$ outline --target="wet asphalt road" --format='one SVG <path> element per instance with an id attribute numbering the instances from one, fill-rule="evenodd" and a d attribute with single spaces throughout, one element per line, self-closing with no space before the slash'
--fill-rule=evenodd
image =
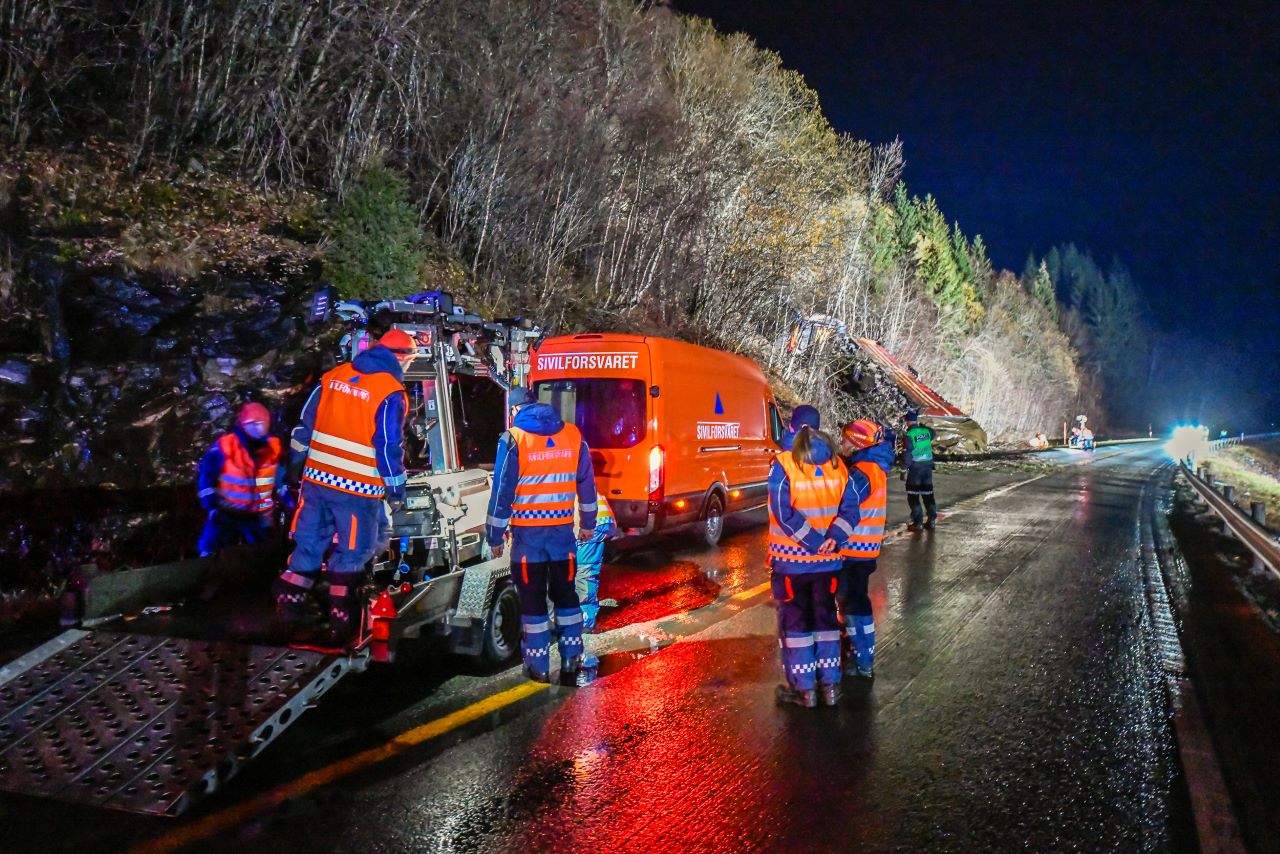
<path id="1" fill-rule="evenodd" d="M 174 822 L 9 797 L 0 798 L 0 814 L 17 848 L 47 848 L 47 828 L 57 822 L 61 849 L 120 850 L 146 842 L 204 850 L 514 851 L 519 850 L 695 851 L 760 850 L 1193 849 L 1195 845 L 1138 560 L 1139 493 L 1160 460 L 1152 445 L 1046 455 L 1057 465 L 1034 470 L 954 471 L 938 476 L 938 494 L 946 514 L 936 534 L 894 535 L 871 582 L 879 637 L 876 680 L 870 685 L 849 680 L 840 708 L 809 710 L 775 706 L 772 687 L 779 681 L 773 606 L 767 597 L 762 529 L 737 525 L 717 552 L 672 539 L 624 553 L 607 569 L 602 594 L 623 600 L 589 643 L 603 655 L 600 677 L 584 688 L 546 688 L 523 696 L 518 668 L 486 674 L 457 661 L 421 657 L 346 680 L 231 783 L 227 791 Z M 432 725 L 487 702 L 482 713 L 437 734 Z M 904 522 L 905 500 L 892 494 L 890 525 Z M 391 742 L 416 730 L 432 737 Z"/>

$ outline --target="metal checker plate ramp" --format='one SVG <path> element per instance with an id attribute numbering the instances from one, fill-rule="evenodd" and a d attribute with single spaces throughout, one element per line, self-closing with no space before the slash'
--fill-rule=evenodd
<path id="1" fill-rule="evenodd" d="M 456 616 L 474 619 L 482 619 L 486 617 L 496 582 L 510 575 L 509 563 L 489 568 L 482 566 L 468 567 L 465 572 L 456 610 Z"/>
<path id="2" fill-rule="evenodd" d="M 178 815 L 201 797 L 216 790 L 349 670 L 353 662 L 345 657 L 283 647 L 192 640 L 101 631 L 69 631 L 0 670 L 0 790 L 156 815 Z"/>

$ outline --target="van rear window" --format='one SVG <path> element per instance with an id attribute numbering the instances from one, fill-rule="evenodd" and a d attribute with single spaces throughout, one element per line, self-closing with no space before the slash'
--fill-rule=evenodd
<path id="1" fill-rule="evenodd" d="M 584 378 L 540 381 L 534 387 L 538 401 L 552 405 L 564 421 L 575 423 L 590 448 L 609 449 L 629 448 L 640 442 L 645 436 L 647 419 L 646 406 L 648 391 L 643 381 L 634 379 L 609 379 Z"/>

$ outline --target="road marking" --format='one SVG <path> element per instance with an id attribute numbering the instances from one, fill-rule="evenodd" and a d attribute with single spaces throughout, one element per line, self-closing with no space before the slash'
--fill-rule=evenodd
<path id="1" fill-rule="evenodd" d="M 441 736 L 547 689 L 548 684 L 526 682 L 398 735 L 378 747 L 371 748 L 305 774 L 293 781 L 279 786 L 251 799 L 229 807 L 132 849 L 133 854 L 159 854 L 179 850 L 237 826 L 254 817 L 338 780 L 401 754 L 413 747 Z M 769 591 L 770 582 L 766 581 L 728 596 L 727 602 L 739 603 Z M 1049 472 L 984 494 L 983 501 L 1005 494 L 1056 472 Z M 893 530 L 885 540 L 896 539 L 903 530 Z M 952 510 L 946 514 L 952 516 L 964 511 Z"/>
<path id="2" fill-rule="evenodd" d="M 736 593 L 729 597 L 728 601 L 735 602 L 746 600 L 766 591 L 770 588 L 770 582 L 766 581 L 753 587 L 745 589 Z"/>
<path id="3" fill-rule="evenodd" d="M 241 824 L 251 818 L 352 774 L 399 755 L 414 747 L 507 707 L 550 687 L 545 683 L 526 682 L 400 734 L 384 743 L 305 774 L 293 781 L 215 813 L 190 825 L 177 829 L 133 849 L 134 854 L 157 854 L 178 850 Z"/>

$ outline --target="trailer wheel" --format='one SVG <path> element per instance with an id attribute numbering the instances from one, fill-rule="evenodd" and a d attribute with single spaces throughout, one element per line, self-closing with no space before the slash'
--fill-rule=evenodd
<path id="1" fill-rule="evenodd" d="M 703 516 L 701 536 L 707 545 L 713 547 L 717 546 L 723 534 L 724 526 L 724 501 L 719 492 L 712 492 L 706 503 Z"/>
<path id="2" fill-rule="evenodd" d="M 494 597 L 483 625 L 483 657 L 486 662 L 493 664 L 504 664 L 519 654 L 521 633 L 520 606 L 519 596 L 511 583 L 501 585 Z"/>

